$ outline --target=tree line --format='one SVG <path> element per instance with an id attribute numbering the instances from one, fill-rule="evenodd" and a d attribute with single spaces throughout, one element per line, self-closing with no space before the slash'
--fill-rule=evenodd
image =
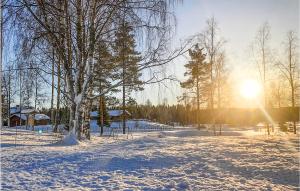
<path id="1" fill-rule="evenodd" d="M 3 77 L 2 90 L 3 113 L 9 120 L 9 107 L 14 103 L 19 103 L 21 107 L 34 106 L 35 109 L 40 108 L 48 101 L 49 87 L 51 91 L 49 115 L 56 131 L 59 124 L 66 123 L 77 135 L 78 139 L 82 138 L 83 126 L 90 117 L 89 112 L 98 109 L 100 132 L 102 132 L 107 120 L 107 110 L 118 105 L 118 109 L 129 110 L 136 117 L 149 119 L 164 123 L 171 121 L 177 121 L 183 124 L 194 123 L 199 126 L 203 123 L 202 114 L 203 109 L 212 111 L 211 117 L 207 117 L 211 123 L 218 123 L 217 110 L 232 107 L 232 97 L 233 91 L 229 73 L 230 69 L 226 58 L 226 40 L 222 37 L 220 28 L 214 17 L 208 19 L 204 30 L 183 42 L 178 48 L 169 49 L 170 41 L 174 27 L 174 15 L 171 10 L 178 2 L 172 2 L 165 0 L 144 1 L 140 0 L 105 0 L 101 1 L 91 0 L 52 1 L 22 0 L 18 1 L 6 0 L 3 5 L 4 44 L 7 43 L 4 55 L 13 49 L 14 53 L 13 62 L 7 63 Z M 295 109 L 298 105 L 299 79 L 297 34 L 293 31 L 288 32 L 282 47 L 284 54 L 280 57 L 273 54 L 270 45 L 270 25 L 266 22 L 259 29 L 252 44 L 249 58 L 255 63 L 263 86 L 263 108 L 285 107 L 289 106 Z M 178 104 L 173 106 L 160 105 L 156 106 L 149 104 L 137 105 L 131 96 L 132 92 L 143 90 L 144 85 L 155 83 L 173 78 L 169 76 L 158 77 L 154 71 L 148 79 L 141 80 L 142 73 L 149 69 L 153 70 L 170 62 L 182 55 L 186 55 L 189 59 L 185 66 L 186 70 L 184 74 L 186 79 L 179 84 L 184 91 L 182 95 L 178 97 Z M 116 93 L 121 93 L 121 101 L 116 97 Z M 125 118 L 123 118 L 123 133 L 125 133 Z M 294 131 L 296 134 L 296 125 L 294 120 Z M 198 115 L 194 115 L 195 110 Z"/>
<path id="2" fill-rule="evenodd" d="M 184 105 L 191 104 L 197 113 L 206 116 L 200 109 L 209 109 L 212 117 L 207 117 L 211 123 L 218 123 L 218 110 L 231 107 L 232 97 L 236 93 L 232 86 L 232 82 L 229 80 L 228 69 L 226 61 L 226 50 L 225 46 L 226 42 L 222 37 L 216 19 L 213 17 L 208 19 L 204 31 L 197 35 L 198 37 L 195 42 L 196 46 L 189 50 L 189 59 L 187 64 L 185 64 L 186 71 L 184 74 L 187 79 L 181 83 L 181 87 L 186 91 L 179 97 L 178 101 Z M 261 104 L 264 109 L 275 108 L 290 107 L 299 112 L 296 108 L 299 104 L 299 78 L 300 74 L 299 67 L 299 63 L 298 40 L 296 32 L 292 31 L 288 31 L 282 45 L 283 54 L 280 56 L 275 56 L 271 49 L 270 44 L 271 29 L 270 25 L 266 21 L 259 29 L 251 46 L 251 55 L 248 60 L 252 60 L 255 65 L 262 87 L 263 100 Z M 293 117 L 293 128 L 295 134 L 296 132 L 296 123 L 299 119 Z M 199 127 L 201 123 L 200 115 L 197 115 L 196 120 Z M 266 121 L 266 127 L 270 135 L 269 121 Z"/>

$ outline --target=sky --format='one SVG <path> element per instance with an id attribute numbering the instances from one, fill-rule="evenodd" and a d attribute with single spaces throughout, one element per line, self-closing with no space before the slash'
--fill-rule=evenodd
<path id="1" fill-rule="evenodd" d="M 274 54 L 281 53 L 283 46 L 283 41 L 285 40 L 287 32 L 291 30 L 296 31 L 299 37 L 299 0 L 187 0 L 177 5 L 174 12 L 177 20 L 176 33 L 173 39 L 173 43 L 176 47 L 179 41 L 187 38 L 192 35 L 202 32 L 204 29 L 208 18 L 214 17 L 217 21 L 220 30 L 220 34 L 226 41 L 225 47 L 226 53 L 226 64 L 230 71 L 230 77 L 233 82 L 245 79 L 258 79 L 258 72 L 253 62 L 249 57 L 251 54 L 250 46 L 253 42 L 259 28 L 263 23 L 268 22 L 271 28 L 271 35 L 270 48 Z M 133 93 L 139 103 L 145 103 L 148 99 L 154 104 L 159 104 L 166 100 L 170 104 L 176 104 L 178 98 L 182 93 L 179 83 L 171 82 L 165 82 L 164 84 L 148 85 L 143 92 Z M 169 64 L 164 68 L 168 74 L 176 76 L 180 80 L 184 80 L 184 65 L 188 60 L 185 58 L 181 58 L 173 63 Z"/>
<path id="2" fill-rule="evenodd" d="M 250 53 L 250 46 L 254 39 L 259 28 L 263 23 L 268 22 L 271 27 L 271 39 L 270 46 L 275 55 L 281 52 L 283 45 L 282 43 L 286 37 L 287 32 L 290 30 L 296 31 L 299 37 L 299 0 L 183 0 L 183 2 L 177 4 L 174 9 L 174 13 L 176 17 L 176 26 L 170 49 L 174 49 L 178 46 L 180 41 L 184 40 L 195 34 L 202 32 L 205 28 L 207 18 L 215 17 L 219 28 L 220 36 L 226 40 L 225 48 L 226 54 L 226 64 L 230 74 L 231 83 L 235 83 L 238 88 L 238 82 L 248 79 L 258 79 L 258 71 L 253 61 L 249 59 Z M 166 102 L 169 104 L 177 104 L 177 97 L 183 93 L 183 89 L 180 86 L 179 82 L 173 81 L 166 81 L 158 84 L 146 85 L 144 91 L 138 92 L 133 92 L 132 95 L 136 99 L 138 103 L 143 104 L 149 99 L 152 104 L 159 104 Z M 185 69 L 184 66 L 188 61 L 188 57 L 181 57 L 173 62 L 159 69 L 168 75 L 174 76 L 179 80 L 183 82 Z M 6 51 L 11 52 L 12 47 Z M 148 79 L 146 74 L 143 79 Z M 49 103 L 45 103 L 45 106 L 48 107 Z M 12 54 L 3 54 L 7 56 Z"/>

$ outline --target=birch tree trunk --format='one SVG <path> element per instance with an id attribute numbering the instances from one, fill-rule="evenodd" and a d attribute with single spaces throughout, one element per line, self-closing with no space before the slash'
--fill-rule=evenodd
<path id="1" fill-rule="evenodd" d="M 52 51 L 52 69 L 51 74 L 52 78 L 51 87 L 51 124 L 53 130 L 54 128 L 53 129 L 54 118 L 54 105 L 53 107 L 54 101 L 54 63 L 55 65 L 54 57 L 55 59 L 54 54 L 54 48 Z"/>

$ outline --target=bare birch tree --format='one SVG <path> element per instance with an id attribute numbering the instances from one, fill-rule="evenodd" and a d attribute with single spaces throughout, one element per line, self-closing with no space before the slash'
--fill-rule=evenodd
<path id="1" fill-rule="evenodd" d="M 278 63 L 278 66 L 281 72 L 288 82 L 290 91 L 290 102 L 293 109 L 296 105 L 296 91 L 299 85 L 297 82 L 297 72 L 299 72 L 298 59 L 299 54 L 298 49 L 298 39 L 296 34 L 294 31 L 290 31 L 287 33 L 287 37 L 285 43 L 286 60 Z M 296 135 L 296 123 L 297 122 L 293 121 L 293 130 Z"/>
<path id="2" fill-rule="evenodd" d="M 68 101 L 69 112 L 69 125 L 72 131 L 77 134 L 78 139 L 81 139 L 82 125 L 82 113 L 88 113 L 84 110 L 90 107 L 82 107 L 91 99 L 95 99 L 107 93 L 110 89 L 96 95 L 89 95 L 89 92 L 93 92 L 94 88 L 91 82 L 93 76 L 95 64 L 102 64 L 95 61 L 95 55 L 97 44 L 100 40 L 107 39 L 107 40 L 114 39 L 114 32 L 125 15 L 127 21 L 130 22 L 134 29 L 140 35 L 139 42 L 144 42 L 140 47 L 142 50 L 142 59 L 137 68 L 138 72 L 154 67 L 164 65 L 180 55 L 184 54 L 188 44 L 188 42 L 177 49 L 171 51 L 167 50 L 170 35 L 172 30 L 173 16 L 169 11 L 171 7 L 174 3 L 164 0 L 145 1 L 141 0 L 105 0 L 101 1 L 91 0 L 87 1 L 77 0 L 50 1 L 26 0 L 19 1 L 10 1 L 10 7 L 15 14 L 13 16 L 15 27 L 20 28 L 19 32 L 27 35 L 26 38 L 32 42 L 32 46 L 31 53 L 43 50 L 45 55 L 51 57 L 52 51 L 48 51 L 53 49 L 61 70 L 61 76 L 65 89 L 60 91 Z M 124 78 L 113 83 L 112 89 L 121 85 Z M 51 72 L 51 66 L 47 69 Z"/>
<path id="3" fill-rule="evenodd" d="M 221 70 L 220 66 L 224 66 L 222 65 L 217 66 L 217 57 L 222 54 L 223 50 L 222 51 L 225 41 L 224 39 L 220 37 L 220 30 L 217 23 L 216 19 L 213 17 L 209 19 L 208 19 L 206 23 L 206 29 L 200 35 L 200 39 L 201 44 L 205 49 L 205 51 L 208 57 L 208 61 L 210 64 L 210 89 L 209 108 L 213 109 L 215 104 L 214 101 L 216 84 L 215 83 L 218 69 L 220 72 Z"/>
<path id="4" fill-rule="evenodd" d="M 253 52 L 255 59 L 256 57 L 256 62 L 259 72 L 263 90 L 263 109 L 267 109 L 265 108 L 268 107 L 268 94 L 267 87 L 268 75 L 268 71 L 270 64 L 270 51 L 269 47 L 270 35 L 270 27 L 269 25 L 266 21 L 259 29 L 256 35 L 254 43 L 252 49 L 253 47 Z M 268 134 L 269 135 L 270 135 L 270 131 L 268 121 L 266 121 L 266 126 Z"/>

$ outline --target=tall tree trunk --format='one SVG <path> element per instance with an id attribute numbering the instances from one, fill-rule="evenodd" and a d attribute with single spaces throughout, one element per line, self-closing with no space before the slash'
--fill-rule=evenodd
<path id="1" fill-rule="evenodd" d="M 35 111 L 36 113 L 37 108 L 37 104 L 38 90 L 37 76 L 37 72 L 36 70 L 35 83 L 35 104 L 34 109 L 35 107 Z M 34 132 L 35 120 L 35 113 L 33 115 L 33 123 L 32 126 L 33 124 L 32 129 Z"/>
<path id="2" fill-rule="evenodd" d="M 219 126 L 219 135 L 221 135 L 222 128 L 220 117 L 221 101 L 221 76 L 220 72 L 221 68 L 221 63 L 218 63 L 217 74 L 217 94 L 218 98 L 216 99 L 218 99 L 217 106 L 217 123 Z"/>
<path id="3" fill-rule="evenodd" d="M 291 99 L 292 107 L 294 110 L 295 106 L 295 94 L 294 81 L 293 74 L 292 57 L 293 57 L 292 52 L 292 43 L 293 43 L 291 39 L 290 38 L 289 45 L 289 78 L 291 79 L 289 79 L 291 87 Z M 293 120 L 293 131 L 295 135 L 297 133 L 296 124 L 295 120 Z"/>
<path id="4" fill-rule="evenodd" d="M 264 100 L 264 108 L 266 111 L 268 104 L 267 96 L 266 85 L 266 69 L 265 52 L 265 41 L 263 40 L 265 40 L 263 37 L 262 42 L 262 57 L 263 73 L 263 84 Z M 270 129 L 268 120 L 266 116 L 265 115 L 266 126 L 268 135 L 270 135 Z"/>
<path id="5" fill-rule="evenodd" d="M 21 127 L 22 123 L 21 117 L 22 107 L 22 87 L 21 83 L 22 85 L 21 80 L 22 80 L 21 75 L 22 71 L 19 71 L 19 84 L 20 82 L 19 87 L 20 92 L 19 97 L 19 102 L 20 106 L 19 104 L 20 111 L 20 115 L 19 118 L 20 116 L 19 124 Z"/>
<path id="6" fill-rule="evenodd" d="M 53 130 L 54 118 L 54 106 L 53 108 L 54 100 L 54 68 L 55 62 L 54 58 L 55 60 L 54 53 L 54 48 L 52 51 L 52 75 L 51 73 L 52 77 L 51 90 L 51 125 Z"/>
<path id="7" fill-rule="evenodd" d="M 218 80 L 217 85 L 217 91 L 218 101 L 217 106 L 219 110 L 221 107 L 221 81 L 220 77 L 221 79 L 220 69 L 221 69 L 219 65 L 217 71 L 217 77 L 218 75 L 217 80 Z"/>
<path id="8" fill-rule="evenodd" d="M 211 87 L 210 91 L 211 103 L 211 107 L 213 110 L 214 106 L 214 95 L 213 90 L 214 92 L 213 88 L 214 89 L 213 77 L 213 73 L 214 57 L 215 56 L 214 53 L 215 55 L 214 50 L 214 34 L 215 36 L 214 26 L 212 26 L 211 37 L 211 47 L 212 51 L 210 59 L 210 65 L 211 63 L 210 67 L 211 66 L 210 70 L 211 74 L 210 72 Z"/>
<path id="9" fill-rule="evenodd" d="M 69 121 L 68 128 L 70 132 L 74 130 L 74 134 L 75 132 L 75 113 L 76 107 L 75 103 L 74 103 L 70 101 L 69 104 L 70 104 L 69 107 Z"/>
<path id="10" fill-rule="evenodd" d="M 93 100 L 89 99 L 87 101 L 87 106 L 85 107 L 84 118 L 84 123 L 86 134 L 86 138 L 90 140 L 90 131 L 91 133 L 90 124 L 90 113 L 92 105 L 92 101 Z M 92 91 L 91 87 L 88 91 L 88 96 L 91 96 L 92 95 Z"/>
<path id="11" fill-rule="evenodd" d="M 100 136 L 104 135 L 103 134 L 104 119 L 104 115 L 103 100 L 103 96 L 100 96 L 99 99 L 99 109 L 100 113 L 99 111 L 100 123 Z"/>
<path id="12" fill-rule="evenodd" d="M 56 118 L 55 123 L 54 132 L 57 132 L 58 126 L 60 122 L 60 88 L 61 90 L 60 86 L 61 82 L 60 84 L 60 79 L 61 71 L 60 66 L 61 62 L 60 64 L 60 58 L 57 65 L 57 96 L 56 111 Z"/>
<path id="13" fill-rule="evenodd" d="M 9 69 L 8 84 L 8 127 L 10 127 L 10 108 L 11 100 L 10 96 L 11 88 L 11 78 L 10 74 L 11 76 L 10 71 L 10 67 L 9 65 Z"/>
<path id="14" fill-rule="evenodd" d="M 210 60 L 211 64 L 211 75 L 210 73 L 211 81 L 211 88 L 210 92 L 211 100 L 211 106 L 213 125 L 214 135 L 216 135 L 215 119 L 214 106 L 214 88 L 213 73 L 214 59 L 215 55 L 214 50 L 214 39 L 215 33 L 214 29 L 215 30 L 214 26 L 212 26 L 211 37 L 211 44 L 212 52 Z"/>
<path id="15" fill-rule="evenodd" d="M 198 75 L 196 81 L 197 85 L 196 89 L 197 93 L 197 112 L 196 116 L 197 124 L 198 129 L 200 129 L 200 123 L 199 119 L 200 111 L 200 97 L 199 93 L 200 95 L 199 88 L 199 77 Z M 197 70 L 199 70 L 198 66 L 197 65 Z M 197 72 L 199 76 L 199 71 L 197 71 Z"/>
<path id="16" fill-rule="evenodd" d="M 122 120 L 123 134 L 127 133 L 126 132 L 126 121 L 125 110 L 126 104 L 125 97 L 126 99 L 125 84 L 126 86 L 125 79 L 125 74 L 126 68 L 124 55 L 121 56 L 123 57 L 122 60 L 123 58 L 122 63 L 123 61 L 122 66 L 123 64 L 122 68 L 123 72 L 122 70 L 122 81 L 123 79 L 122 88 L 123 98 L 122 109 L 123 111 L 122 116 Z M 123 19 L 123 23 L 124 25 L 124 21 Z"/>
<path id="17" fill-rule="evenodd" d="M 123 134 L 127 133 L 126 132 L 126 116 L 125 114 L 126 108 L 125 109 L 126 105 L 125 97 L 126 99 L 125 94 L 125 86 L 124 82 L 125 84 L 124 80 L 125 76 L 124 71 L 126 69 L 123 69 L 123 100 L 122 109 L 123 111 L 122 116 L 122 120 Z"/>

